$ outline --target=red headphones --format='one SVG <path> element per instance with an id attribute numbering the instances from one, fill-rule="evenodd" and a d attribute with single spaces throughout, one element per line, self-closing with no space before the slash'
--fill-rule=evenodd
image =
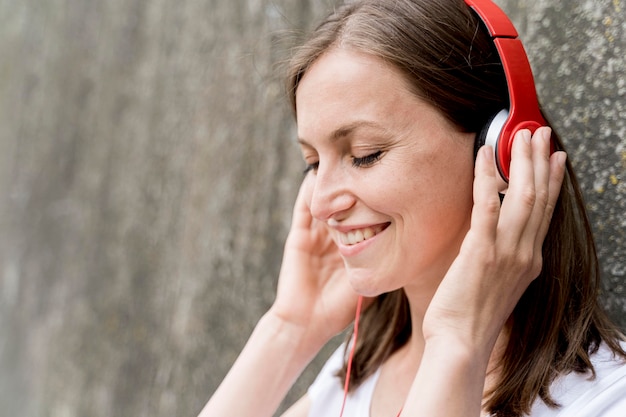
<path id="1" fill-rule="evenodd" d="M 510 103 L 508 110 L 504 109 L 494 115 L 479 134 L 477 139 L 479 147 L 484 144 L 492 146 L 495 152 L 497 167 L 504 180 L 508 182 L 513 138 L 517 131 L 528 128 L 532 134 L 539 127 L 548 125 L 540 110 L 533 77 L 531 67 L 522 43 L 518 38 L 518 34 L 513 24 L 502 10 L 490 0 L 465 0 L 466 4 L 474 10 L 486 26 L 498 51 L 504 70 L 507 83 Z M 554 141 L 551 145 L 551 152 L 554 152 Z"/>

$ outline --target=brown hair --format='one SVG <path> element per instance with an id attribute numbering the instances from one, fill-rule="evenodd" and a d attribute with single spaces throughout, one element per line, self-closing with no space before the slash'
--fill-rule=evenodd
<path id="1" fill-rule="evenodd" d="M 509 104 L 506 82 L 499 57 L 485 28 L 462 0 L 398 0 L 376 1 L 363 0 L 340 6 L 319 26 L 293 56 L 289 64 L 286 83 L 295 114 L 295 95 L 299 82 L 312 63 L 325 52 L 339 45 L 379 57 L 402 71 L 416 95 L 438 108 L 460 131 L 477 133 L 492 115 Z M 558 406 L 550 395 L 550 385 L 558 375 L 570 372 L 594 372 L 590 357 L 603 341 L 618 356 L 626 358 L 626 354 L 620 344 L 623 337 L 616 326 L 608 319 L 599 304 L 600 274 L 595 246 L 582 195 L 571 165 L 567 162 L 564 183 L 543 248 L 543 270 L 525 292 L 513 312 L 509 341 L 500 363 L 500 382 L 487 395 L 486 409 L 499 416 L 519 416 L 530 411 L 533 402 L 539 397 L 550 406 Z M 363 315 L 351 375 L 352 388 L 356 387 L 379 367 L 388 356 L 407 342 L 412 332 L 408 302 L 402 290 L 381 295 Z M 558 149 L 564 149 L 561 140 L 554 134 Z M 338 376 L 345 378 L 345 365 Z"/>

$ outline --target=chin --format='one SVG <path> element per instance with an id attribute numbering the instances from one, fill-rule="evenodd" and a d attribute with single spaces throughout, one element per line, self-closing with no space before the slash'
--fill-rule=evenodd
<path id="1" fill-rule="evenodd" d="M 351 285 L 355 292 L 356 292 L 360 295 L 367 297 L 374 297 L 394 290 L 399 288 L 388 286 L 391 280 L 380 274 L 376 274 L 370 270 L 358 269 L 354 268 L 348 270 L 348 278 Z"/>

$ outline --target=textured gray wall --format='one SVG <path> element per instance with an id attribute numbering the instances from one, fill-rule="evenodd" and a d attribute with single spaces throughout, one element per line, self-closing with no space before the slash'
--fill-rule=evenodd
<path id="1" fill-rule="evenodd" d="M 302 164 L 293 142 L 294 128 L 285 104 L 275 64 L 294 41 L 285 32 L 310 26 L 332 0 L 0 0 L 0 415 L 20 417 L 129 416 L 193 416 L 199 411 L 232 363 L 258 318 L 272 302 L 282 249 Z M 625 195 L 626 191 L 625 50 L 626 5 L 622 0 L 592 1 L 498 1 L 513 18 L 525 42 L 535 71 L 541 99 L 568 144 L 571 158 L 578 167 L 598 236 L 606 286 L 603 296 L 613 315 L 626 327 Z M 290 400 L 300 395 L 320 365 L 316 361 L 294 390 Z"/>

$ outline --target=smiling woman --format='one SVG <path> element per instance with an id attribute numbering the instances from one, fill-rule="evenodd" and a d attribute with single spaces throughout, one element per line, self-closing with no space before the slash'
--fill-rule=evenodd
<path id="1" fill-rule="evenodd" d="M 306 178 L 303 185 L 306 203 L 315 219 L 328 223 L 342 256 L 351 285 L 360 294 L 375 295 L 402 288 L 431 296 L 454 258 L 468 229 L 472 204 L 473 158 L 473 134 L 460 131 L 432 106 L 413 94 L 401 73 L 393 67 L 370 55 L 339 48 L 328 51 L 311 66 L 300 82 L 296 99 L 297 109 L 298 134 L 301 140 L 305 160 L 316 167 Z M 362 235 L 369 230 L 381 230 L 370 239 L 355 244 L 344 244 L 344 237 Z M 362 160 L 373 160 L 374 164 L 363 164 Z"/>
<path id="2" fill-rule="evenodd" d="M 558 135 L 548 126 L 537 103 L 529 65 L 510 22 L 490 0 L 351 1 L 327 18 L 292 58 L 287 77 L 306 173 L 294 210 L 292 228 L 287 239 L 276 300 L 256 328 L 242 354 L 200 416 L 271 416 L 288 389 L 310 359 L 357 314 L 353 336 L 334 353 L 306 395 L 284 414 L 289 417 L 368 416 L 577 416 L 618 417 L 626 405 L 626 341 L 598 304 L 599 272 L 595 248 L 579 187 Z"/>

